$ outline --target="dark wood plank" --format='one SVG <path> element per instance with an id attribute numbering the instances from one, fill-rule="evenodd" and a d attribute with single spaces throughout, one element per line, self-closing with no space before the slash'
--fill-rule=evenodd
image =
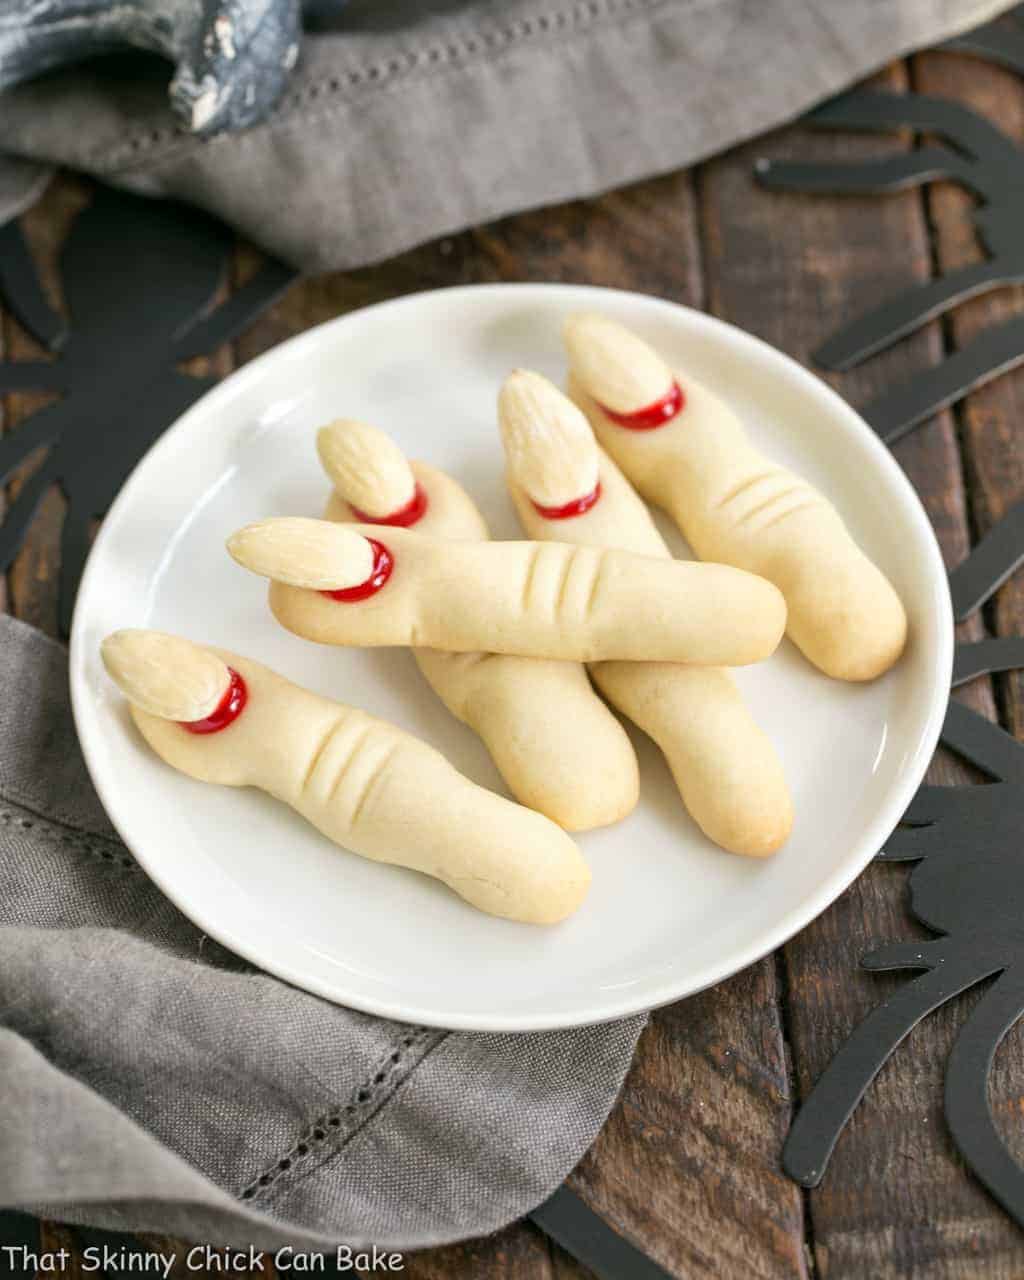
<path id="1" fill-rule="evenodd" d="M 958 410 L 975 534 L 980 537 L 1024 496 L 1024 371 L 1019 368 L 969 395 Z M 1020 145 L 1024 145 L 1024 81 L 1012 73 L 963 55 L 930 53 L 914 59 L 914 84 L 921 92 L 936 93 L 963 103 L 995 122 Z M 973 197 L 951 184 L 943 183 L 930 188 L 929 205 L 937 262 L 945 272 L 979 261 L 985 256 L 972 225 Z M 990 1096 L 998 1126 L 1017 1161 L 1024 1164 L 1024 1132 L 1020 1103 L 1024 1073 L 1024 1028 L 1019 1024 L 1006 1038 L 996 1058 Z M 953 345 L 965 346 L 989 326 L 997 326 L 1024 312 L 1024 288 L 1005 288 L 958 308 L 949 318 L 948 329 Z M 999 635 L 1024 635 L 1024 575 L 1016 575 L 1001 590 L 985 611 L 991 627 Z M 1019 737 L 1024 736 L 1024 677 L 1017 673 L 997 678 L 1000 711 L 1004 724 Z M 1024 1241 L 1020 1242 L 1018 1258 L 1024 1258 Z"/>
<path id="2" fill-rule="evenodd" d="M 707 166 L 702 176 L 709 249 L 706 266 L 712 310 L 754 331 L 806 363 L 810 353 L 837 325 L 907 285 L 930 278 L 931 254 L 921 196 L 913 192 L 881 199 L 767 195 L 751 188 L 748 169 L 758 155 L 854 160 L 906 148 L 908 139 L 788 131 Z M 946 1136 L 941 1119 L 941 1067 L 963 1009 L 946 1009 L 926 1022 L 883 1070 L 840 1142 L 822 1186 L 810 1195 L 812 1244 L 819 1273 L 834 1278 L 1005 1276 L 1021 1273 L 1021 1238 L 961 1169 Z M 853 1026 L 903 980 L 859 971 L 858 958 L 875 944 L 920 934 L 904 914 L 905 868 L 872 866 L 835 905 L 784 949 L 787 1013 L 798 1098 L 805 1095 Z M 946 413 L 899 444 L 896 454 L 923 497 L 949 564 L 958 563 L 968 548 L 967 518 L 955 424 Z M 891 381 L 943 358 L 942 330 L 936 324 L 851 374 L 830 379 L 854 404 L 867 402 Z M 931 781 L 949 782 L 970 776 L 945 754 L 932 766 Z M 963 692 L 965 700 L 992 715 L 991 689 L 983 680 Z M 891 89 L 905 87 L 905 72 L 893 68 L 880 81 Z M 977 621 L 966 632 L 981 634 Z"/>
<path id="3" fill-rule="evenodd" d="M 248 360 L 295 333 L 350 311 L 414 291 L 459 285 L 508 281 L 552 280 L 636 289 L 702 306 L 700 255 L 689 175 L 682 173 L 654 179 L 592 201 L 577 202 L 509 218 L 433 242 L 372 268 L 320 276 L 297 285 L 235 344 L 240 358 Z M 246 252 L 246 271 L 255 269 L 250 250 Z"/>

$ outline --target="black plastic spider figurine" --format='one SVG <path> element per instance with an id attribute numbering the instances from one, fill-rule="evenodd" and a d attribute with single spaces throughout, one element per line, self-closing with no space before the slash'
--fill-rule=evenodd
<path id="1" fill-rule="evenodd" d="M 918 861 L 910 877 L 911 913 L 940 936 L 932 940 L 888 944 L 862 957 L 861 964 L 869 970 L 919 969 L 926 971 L 866 1017 L 848 1038 L 819 1079 L 792 1126 L 781 1157 L 787 1174 L 805 1186 L 817 1186 L 845 1123 L 882 1066 L 917 1023 L 937 1007 L 993 975 L 999 975 L 961 1029 L 947 1063 L 944 1099 L 946 1119 L 955 1145 L 989 1192 L 1024 1226 L 1024 1171 L 1013 1161 L 995 1129 L 986 1098 L 991 1062 L 1000 1041 L 1024 1010 L 1024 747 L 1005 731 L 963 705 L 951 701 L 941 739 L 999 781 L 987 786 L 921 787 L 878 860 L 887 862 Z M 1020 504 L 989 534 L 950 579 L 958 614 L 969 613 L 990 595 L 1024 557 L 1024 504 Z M 954 686 L 989 672 L 1013 669 L 1024 665 L 1024 639 L 1015 637 L 959 646 L 956 654 Z"/>
<path id="2" fill-rule="evenodd" d="M 848 324 L 822 345 L 812 358 L 828 369 L 847 370 L 965 300 L 1003 285 L 1024 282 L 1024 153 L 994 125 L 962 105 L 936 97 L 860 91 L 836 99 L 808 115 L 803 122 L 821 129 L 895 130 L 905 126 L 946 139 L 950 145 L 935 144 L 865 163 L 835 164 L 759 161 L 756 172 L 761 183 L 771 189 L 817 193 L 888 193 L 942 178 L 958 181 L 981 199 L 973 218 L 990 256 L 983 261 L 910 289 Z M 940 365 L 883 394 L 861 411 L 883 439 L 892 442 L 971 389 L 1024 361 L 1024 315 L 988 331 Z M 1024 25 L 1003 21 L 982 27 L 942 47 L 992 58 L 1024 75 Z"/>
<path id="3" fill-rule="evenodd" d="M 176 369 L 177 362 L 208 352 L 240 332 L 294 280 L 295 271 L 274 260 L 225 304 L 207 315 L 233 243 L 225 229 L 204 214 L 185 207 L 101 189 L 73 226 L 61 254 L 62 280 L 72 322 L 68 336 L 48 306 L 17 227 L 11 224 L 0 235 L 0 288 L 15 314 L 46 346 L 61 348 L 56 362 L 0 362 L 0 393 L 28 389 L 59 392 L 61 397 L 0 441 L 0 485 L 39 447 L 48 451 L 8 510 L 0 528 L 0 574 L 11 565 L 42 498 L 57 483 L 69 502 L 62 533 L 59 620 L 65 634 L 89 542 L 90 520 L 103 514 L 136 462 L 167 426 L 213 384 L 213 380 L 189 376 Z"/>

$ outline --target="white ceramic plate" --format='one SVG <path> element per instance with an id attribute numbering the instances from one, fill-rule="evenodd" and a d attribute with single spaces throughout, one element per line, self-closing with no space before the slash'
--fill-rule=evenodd
<path id="1" fill-rule="evenodd" d="M 839 397 L 787 357 L 728 325 L 671 303 L 614 291 L 552 285 L 496 285 L 419 294 L 348 315 L 295 338 L 238 371 L 189 410 L 139 464 L 102 526 L 79 593 L 71 645 L 72 694 L 78 730 L 91 774 L 110 816 L 148 874 L 196 925 L 258 966 L 333 1001 L 407 1021 L 479 1030 L 534 1030 L 600 1021 L 671 1001 L 719 981 L 768 953 L 824 909 L 860 872 L 894 827 L 925 771 L 939 734 L 949 688 L 953 632 L 947 584 L 935 539 L 918 498 L 884 446 Z M 270 515 L 320 514 L 327 491 L 314 451 L 314 428 L 337 415 L 364 417 L 392 433 L 406 451 L 450 471 L 475 496 L 497 537 L 520 536 L 503 484 L 494 400 L 502 376 L 519 364 L 562 378 L 559 326 L 567 311 L 596 307 L 632 326 L 734 403 L 759 443 L 835 499 L 859 541 L 891 577 L 909 612 L 912 642 L 896 670 L 869 686 L 843 685 L 816 673 L 787 642 L 769 662 L 737 673 L 742 689 L 781 753 L 798 815 L 790 841 L 772 860 L 750 860 L 720 852 L 688 820 L 660 753 L 636 733 L 643 791 L 638 809 L 619 826 L 580 837 L 594 874 L 590 895 L 574 919 L 549 930 L 480 915 L 435 881 L 341 852 L 286 808 L 260 793 L 202 785 L 172 771 L 143 746 L 98 658 L 100 639 L 119 626 L 156 627 L 243 652 L 318 692 L 354 703 L 435 743 L 470 778 L 504 790 L 479 740 L 442 709 L 404 650 L 333 651 L 306 643 L 277 627 L 266 608 L 264 583 L 235 566 L 223 549 L 226 536 L 247 521 Z"/>

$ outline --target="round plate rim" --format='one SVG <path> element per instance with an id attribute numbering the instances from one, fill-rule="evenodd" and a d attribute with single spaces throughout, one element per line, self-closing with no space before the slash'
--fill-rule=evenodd
<path id="1" fill-rule="evenodd" d="M 689 997 L 732 976 L 775 951 L 828 908 L 868 865 L 898 820 L 922 780 L 940 737 L 952 675 L 955 629 L 948 580 L 937 538 L 918 494 L 883 441 L 835 390 L 778 348 L 728 322 L 681 303 L 628 290 L 560 282 L 467 284 L 416 291 L 347 312 L 284 340 L 236 370 L 204 394 L 157 439 L 132 470 L 103 521 L 86 562 L 73 615 L 69 651 L 70 690 L 73 717 L 89 775 L 111 822 L 148 876 L 179 910 L 211 937 L 258 968 L 315 995 L 368 1014 L 452 1030 L 502 1033 L 552 1030 L 597 1024 L 641 1013 Z M 271 956 L 218 923 L 215 910 L 208 914 L 178 900 L 173 882 L 162 873 L 159 857 L 149 858 L 132 837 L 131 823 L 123 820 L 115 790 L 100 769 L 91 748 L 94 733 L 102 732 L 93 722 L 85 667 L 84 640 L 89 598 L 100 575 L 107 542 L 113 537 L 123 513 L 131 504 L 136 476 L 156 463 L 174 435 L 263 376 L 268 366 L 286 362 L 307 346 L 315 347 L 328 332 L 359 323 L 368 313 L 419 305 L 431 296 L 540 295 L 588 293 L 598 306 L 602 297 L 628 298 L 658 311 L 685 312 L 699 324 L 724 332 L 728 342 L 752 345 L 787 363 L 795 378 L 832 403 L 833 410 L 861 434 L 876 463 L 904 491 L 906 513 L 924 536 L 930 561 L 926 568 L 936 610 L 941 614 L 931 687 L 936 691 L 925 716 L 914 755 L 857 842 L 853 853 L 816 891 L 744 947 L 687 974 L 615 1001 L 606 999 L 572 1013 L 459 1014 L 343 990 L 344 984 L 323 981 Z"/>

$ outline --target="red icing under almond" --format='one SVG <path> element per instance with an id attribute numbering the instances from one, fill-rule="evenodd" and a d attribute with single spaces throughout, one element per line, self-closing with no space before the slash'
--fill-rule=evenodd
<path id="1" fill-rule="evenodd" d="M 374 539 L 367 539 L 373 551 L 374 557 L 370 575 L 364 582 L 349 588 L 321 591 L 321 594 L 339 602 L 351 603 L 367 599 L 381 589 L 390 578 L 394 565 L 394 557 L 387 547 Z"/>
<path id="2" fill-rule="evenodd" d="M 228 727 L 241 713 L 247 703 L 248 693 L 246 684 L 238 672 L 229 667 L 229 685 L 217 706 L 207 717 L 192 722 L 178 722 L 189 732 L 200 735 L 216 733 Z"/>
<path id="3" fill-rule="evenodd" d="M 678 383 L 674 380 L 670 389 L 662 398 L 632 413 L 617 413 L 602 405 L 601 407 L 606 416 L 618 425 L 631 430 L 650 430 L 664 425 L 678 415 L 685 406 L 685 395 Z"/>
<path id="4" fill-rule="evenodd" d="M 555 507 L 546 507 L 536 503 L 533 504 L 537 512 L 543 517 L 550 520 L 560 520 L 582 515 L 593 507 L 602 495 L 600 480 L 592 492 L 582 497 L 564 505 Z"/>
<path id="5" fill-rule="evenodd" d="M 388 515 L 381 517 L 372 516 L 354 507 L 351 508 L 353 515 L 362 523 L 386 525 L 394 527 L 408 527 L 417 523 L 426 512 L 428 505 L 428 498 L 421 485 L 417 481 L 413 496 L 405 505 Z"/>

